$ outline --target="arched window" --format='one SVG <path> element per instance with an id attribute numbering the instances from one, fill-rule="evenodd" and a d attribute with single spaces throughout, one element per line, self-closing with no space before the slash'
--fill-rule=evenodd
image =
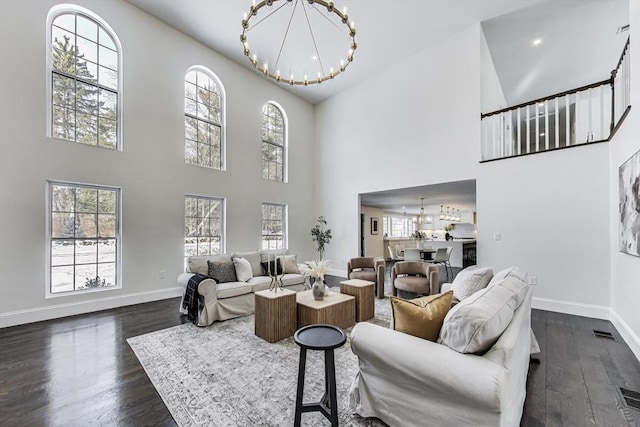
<path id="1" fill-rule="evenodd" d="M 92 12 L 80 7 L 69 5 L 61 5 L 51 8 L 48 17 L 48 48 L 50 111 L 48 133 L 50 137 L 111 149 L 121 149 L 120 109 L 121 102 L 121 77 L 122 59 L 120 43 L 116 35 L 106 22 Z"/>
<path id="2" fill-rule="evenodd" d="M 186 73 L 185 84 L 185 163 L 224 170 L 224 89 L 218 78 L 209 70 L 203 67 L 193 67 Z"/>
<path id="3" fill-rule="evenodd" d="M 275 181 L 286 182 L 287 170 L 287 166 L 286 140 L 287 126 L 285 114 L 280 106 L 274 102 L 270 101 L 265 104 L 262 109 L 262 178 Z"/>

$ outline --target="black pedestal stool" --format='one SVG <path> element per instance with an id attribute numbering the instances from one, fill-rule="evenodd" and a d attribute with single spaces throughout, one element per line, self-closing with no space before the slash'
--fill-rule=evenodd
<path id="1" fill-rule="evenodd" d="M 346 335 L 342 329 L 332 325 L 317 324 L 304 327 L 296 331 L 294 335 L 294 340 L 300 347 L 300 354 L 296 401 L 295 417 L 294 426 L 299 427 L 301 423 L 301 416 L 303 412 L 321 412 L 331 423 L 332 427 L 338 426 L 338 414 L 336 390 L 334 349 L 343 346 L 346 341 Z M 325 391 L 320 401 L 313 403 L 303 403 L 304 382 L 305 378 L 306 354 L 307 350 L 319 350 L 325 352 Z"/>

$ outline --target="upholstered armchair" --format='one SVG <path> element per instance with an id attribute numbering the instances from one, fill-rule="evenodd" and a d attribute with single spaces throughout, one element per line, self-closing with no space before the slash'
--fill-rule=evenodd
<path id="1" fill-rule="evenodd" d="M 397 296 L 397 289 L 418 294 L 431 295 L 439 293 L 439 284 L 438 267 L 433 264 L 421 262 L 405 262 L 396 262 L 391 271 L 392 296 Z"/>
<path id="2" fill-rule="evenodd" d="M 347 270 L 347 279 L 357 279 L 370 281 L 375 283 L 374 288 L 378 298 L 384 298 L 384 276 L 385 262 L 383 258 L 379 257 L 360 257 L 356 258 L 352 258 L 348 263 Z"/>

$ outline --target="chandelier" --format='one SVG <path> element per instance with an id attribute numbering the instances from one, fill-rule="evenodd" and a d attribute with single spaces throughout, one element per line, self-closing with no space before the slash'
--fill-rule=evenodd
<path id="1" fill-rule="evenodd" d="M 315 0 L 263 0 L 257 3 L 253 0 L 248 13 L 244 13 L 242 21 L 243 30 L 240 38 L 245 53 L 254 68 L 266 76 L 280 82 L 292 85 L 305 85 L 318 84 L 333 78 L 342 73 L 353 59 L 354 52 L 357 47 L 355 39 L 355 23 L 350 21 L 345 8 L 341 11 L 335 7 L 333 1 Z M 273 40 L 273 32 L 266 33 L 262 38 L 256 34 L 252 41 L 252 48 L 249 44 L 249 34 L 260 25 L 265 28 L 270 26 L 270 30 L 281 28 L 284 34 L 279 47 L 267 44 Z M 308 52 L 296 52 L 292 55 L 289 48 L 291 44 L 302 43 L 306 39 L 313 48 Z M 321 54 L 331 50 L 336 55 L 325 62 Z M 340 56 L 337 46 L 343 39 L 345 43 L 342 51 L 344 56 Z M 321 33 L 321 37 L 315 37 L 314 28 Z M 297 62 L 299 68 L 294 69 L 293 61 Z M 330 47 L 319 44 L 326 41 Z M 294 40 L 287 42 L 289 36 Z M 304 62 L 309 59 L 313 62 Z"/>
<path id="2" fill-rule="evenodd" d="M 443 221 L 461 222 L 460 213 L 460 209 L 457 209 L 457 214 L 455 208 L 446 207 L 446 214 L 443 209 L 443 205 L 441 205 L 441 207 L 439 219 Z"/>
<path id="3" fill-rule="evenodd" d="M 433 219 L 430 215 L 425 215 L 424 210 L 424 198 L 421 198 L 421 206 L 420 213 L 417 219 L 418 227 L 419 230 L 424 230 L 428 224 L 432 224 Z"/>

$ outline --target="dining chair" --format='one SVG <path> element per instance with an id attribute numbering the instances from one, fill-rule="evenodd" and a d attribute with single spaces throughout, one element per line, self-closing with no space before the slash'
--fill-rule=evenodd
<path id="1" fill-rule="evenodd" d="M 421 256 L 421 250 L 417 248 L 405 248 L 404 251 L 404 261 L 415 261 L 417 262 L 422 261 Z"/>
<path id="2" fill-rule="evenodd" d="M 448 260 L 447 255 L 448 249 L 453 249 L 449 247 L 440 247 L 442 248 L 437 248 L 434 258 L 434 260 L 430 261 L 438 266 L 441 264 L 445 266 L 445 272 L 447 276 L 447 281 L 449 278 L 449 272 L 447 268 L 447 264 Z"/>

